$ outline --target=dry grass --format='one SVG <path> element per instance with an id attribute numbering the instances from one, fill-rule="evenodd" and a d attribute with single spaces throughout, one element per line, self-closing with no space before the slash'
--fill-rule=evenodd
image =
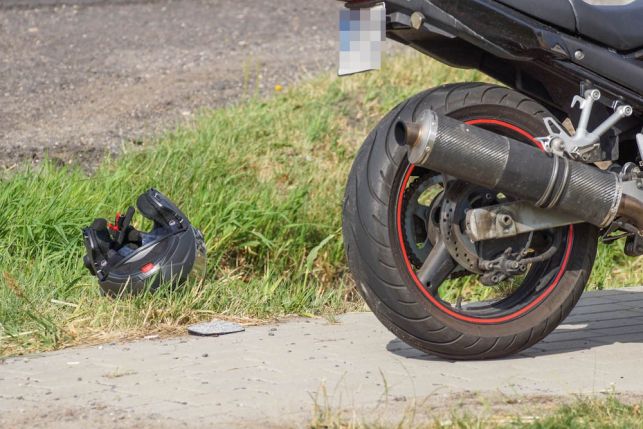
<path id="1" fill-rule="evenodd" d="M 436 395 L 420 400 L 406 400 L 398 402 L 390 398 L 383 400 L 375 407 L 367 408 L 330 406 L 324 401 L 316 403 L 310 425 L 311 429 L 506 429 L 592 429 L 643 428 L 643 420 L 640 397 L 626 397 L 612 394 L 605 397 L 507 396 L 500 394 L 471 394 L 458 395 Z"/>

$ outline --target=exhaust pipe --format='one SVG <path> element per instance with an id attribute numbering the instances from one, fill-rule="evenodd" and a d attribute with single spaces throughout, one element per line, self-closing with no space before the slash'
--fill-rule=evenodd
<path id="1" fill-rule="evenodd" d="M 409 162 L 487 188 L 501 192 L 518 199 L 528 201 L 541 208 L 557 209 L 599 227 L 607 227 L 617 216 L 629 218 L 639 229 L 643 229 L 643 204 L 638 198 L 623 194 L 623 184 L 617 174 L 599 169 L 570 159 L 550 155 L 534 147 L 494 133 L 427 110 L 419 122 L 398 121 L 395 125 L 394 133 L 397 143 L 407 147 Z"/>

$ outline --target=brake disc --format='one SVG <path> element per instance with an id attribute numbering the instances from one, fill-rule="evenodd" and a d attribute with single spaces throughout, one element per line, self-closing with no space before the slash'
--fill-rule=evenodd
<path id="1" fill-rule="evenodd" d="M 482 188 L 459 181 L 451 183 L 444 194 L 441 207 L 439 223 L 441 237 L 452 257 L 463 267 L 468 271 L 481 274 L 482 270 L 479 267 L 479 258 L 474 244 L 467 236 L 464 228 L 466 215 L 466 210 L 472 207 L 471 198 L 478 198 L 481 193 L 485 198 L 487 193 Z"/>
<path id="2" fill-rule="evenodd" d="M 416 178 L 408 187 L 404 192 L 403 203 L 404 210 L 403 215 L 403 237 L 411 263 L 415 266 L 421 266 L 423 261 L 425 260 L 437 239 L 439 234 L 439 225 L 437 221 L 441 198 L 441 193 L 434 197 L 428 205 L 422 203 L 421 198 L 430 187 L 442 185 L 442 179 L 440 175 L 430 174 L 426 174 Z"/>
<path id="3" fill-rule="evenodd" d="M 481 187 L 457 180 L 449 185 L 443 199 L 440 214 L 440 233 L 451 256 L 462 266 L 469 271 L 483 275 L 487 270 L 483 268 L 485 262 L 496 259 L 503 255 L 512 254 L 519 254 L 530 245 L 529 234 L 524 234 L 517 236 L 503 239 L 487 240 L 475 243 L 471 240 L 466 232 L 466 213 L 469 209 L 482 207 L 499 203 L 505 197 Z M 511 252 L 506 251 L 511 248 Z"/>

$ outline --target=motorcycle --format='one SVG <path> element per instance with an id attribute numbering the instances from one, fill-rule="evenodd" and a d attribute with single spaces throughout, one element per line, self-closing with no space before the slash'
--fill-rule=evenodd
<path id="1" fill-rule="evenodd" d="M 635 258 L 643 252 L 643 0 L 608 7 L 581 0 L 423 0 L 345 1 L 340 16 L 341 46 L 340 75 L 374 69 L 379 58 L 379 43 L 387 37 L 453 67 L 478 69 L 502 84 L 474 83 L 450 83 L 424 91 L 395 106 L 367 137 L 355 159 L 346 188 L 343 212 L 343 232 L 349 265 L 360 294 L 380 321 L 401 340 L 429 354 L 456 360 L 496 358 L 516 353 L 542 340 L 564 320 L 580 298 L 591 273 L 599 242 L 624 242 L 624 253 Z"/>

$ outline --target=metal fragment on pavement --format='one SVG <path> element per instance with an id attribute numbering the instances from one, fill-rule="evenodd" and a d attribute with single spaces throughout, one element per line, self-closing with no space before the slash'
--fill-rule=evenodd
<path id="1" fill-rule="evenodd" d="M 236 323 L 219 320 L 214 320 L 209 322 L 201 323 L 188 326 L 188 332 L 193 335 L 206 336 L 215 336 L 240 332 L 246 331 L 244 327 Z"/>

